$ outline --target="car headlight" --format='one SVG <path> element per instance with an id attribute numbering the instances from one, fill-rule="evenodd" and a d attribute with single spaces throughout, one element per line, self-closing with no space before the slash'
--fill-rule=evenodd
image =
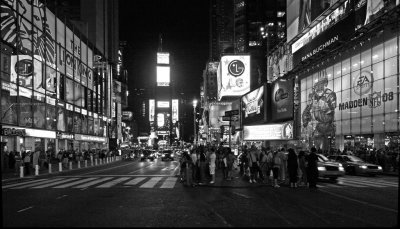
<path id="1" fill-rule="evenodd" d="M 165 155 L 162 155 L 162 157 L 165 157 Z"/>
<path id="2" fill-rule="evenodd" d="M 362 166 L 358 166 L 363 169 L 367 169 L 367 166 L 365 165 L 360 165 Z"/>
<path id="3" fill-rule="evenodd" d="M 141 158 L 142 157 L 145 155 L 141 154 Z"/>
<path id="4" fill-rule="evenodd" d="M 340 168 L 341 167 L 344 166 L 340 163 L 338 164 Z"/>
<path id="5" fill-rule="evenodd" d="M 324 167 L 318 167 L 318 171 L 326 171 L 326 168 Z"/>
<path id="6" fill-rule="evenodd" d="M 382 167 L 380 166 L 377 167 L 379 168 L 377 169 L 382 170 Z"/>
<path id="7" fill-rule="evenodd" d="M 339 166 L 339 171 L 344 171 L 344 167 L 343 166 Z"/>

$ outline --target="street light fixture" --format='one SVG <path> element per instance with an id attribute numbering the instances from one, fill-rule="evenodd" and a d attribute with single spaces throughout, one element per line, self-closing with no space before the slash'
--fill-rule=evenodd
<path id="1" fill-rule="evenodd" d="M 197 101 L 195 98 L 193 101 L 193 109 L 194 125 L 194 140 L 193 142 L 195 146 L 196 144 L 196 138 L 197 140 L 196 133 L 196 111 Z"/>

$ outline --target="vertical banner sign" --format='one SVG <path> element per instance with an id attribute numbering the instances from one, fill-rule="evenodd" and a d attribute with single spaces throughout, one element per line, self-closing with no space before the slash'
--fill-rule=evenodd
<path id="1" fill-rule="evenodd" d="M 65 26 L 63 22 L 61 20 L 57 19 L 57 45 L 56 49 L 57 53 L 56 52 L 57 58 L 57 67 L 59 71 L 63 74 L 66 74 L 65 57 L 65 49 L 62 47 L 65 47 Z"/>
<path id="2" fill-rule="evenodd" d="M 151 99 L 149 101 L 149 120 L 150 122 L 154 122 L 155 112 L 155 100 Z"/>
<path id="3" fill-rule="evenodd" d="M 179 107 L 178 109 L 179 104 L 177 99 L 173 99 L 172 102 L 172 123 L 175 124 L 178 120 L 179 122 Z"/>
<path id="4" fill-rule="evenodd" d="M 89 47 L 88 49 L 88 72 L 87 76 L 88 80 L 88 88 L 92 90 L 93 90 L 93 53 L 91 49 Z"/>
<path id="5" fill-rule="evenodd" d="M 74 62 L 73 52 L 74 40 L 74 35 L 72 31 L 67 27 L 66 28 L 66 49 L 65 58 L 66 70 L 66 74 L 71 78 L 73 78 L 74 70 L 74 66 L 73 68 Z"/>

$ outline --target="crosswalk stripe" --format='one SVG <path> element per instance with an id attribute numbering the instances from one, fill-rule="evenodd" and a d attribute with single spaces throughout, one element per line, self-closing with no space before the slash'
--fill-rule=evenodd
<path id="1" fill-rule="evenodd" d="M 132 180 L 125 183 L 124 185 L 136 185 L 147 178 L 143 177 L 138 177 L 133 179 Z"/>
<path id="2" fill-rule="evenodd" d="M 8 185 L 2 186 L 2 189 L 9 188 L 17 186 L 29 184 L 41 181 L 48 180 L 46 179 L 37 179 L 39 180 L 34 180 L 25 182 L 17 183 Z"/>
<path id="3" fill-rule="evenodd" d="M 177 179 L 176 177 L 168 177 L 164 182 L 162 186 L 159 188 L 173 188 L 175 186 Z"/>
<path id="4" fill-rule="evenodd" d="M 88 183 L 73 187 L 74 188 L 85 188 L 90 186 L 93 185 L 109 180 L 114 178 L 112 177 L 107 177 L 105 178 L 100 179 L 93 181 L 92 181 Z"/>
<path id="5" fill-rule="evenodd" d="M 19 189 L 31 187 L 38 185 L 44 184 L 47 183 L 53 182 L 57 180 L 62 180 L 65 178 L 57 178 L 55 179 L 42 181 L 31 184 L 23 185 L 24 186 L 13 187 L 10 189 Z"/>
<path id="6" fill-rule="evenodd" d="M 108 188 L 117 184 L 124 181 L 130 179 L 127 177 L 122 177 L 124 178 L 119 178 L 103 184 L 96 187 L 97 188 Z"/>
<path id="7" fill-rule="evenodd" d="M 383 181 L 377 180 L 375 181 L 374 179 L 374 181 L 362 179 L 358 180 L 355 181 L 358 181 L 367 183 L 378 184 L 386 185 L 396 187 L 398 186 L 398 183 Z"/>
<path id="8" fill-rule="evenodd" d="M 98 178 L 85 178 L 87 179 L 79 180 L 74 182 L 61 185 L 53 187 L 51 188 L 65 188 L 69 187 L 83 183 L 96 179 Z"/>
<path id="9" fill-rule="evenodd" d="M 163 178 L 161 177 L 154 177 L 152 178 L 148 181 L 140 186 L 140 188 L 152 188 Z"/>
<path id="10" fill-rule="evenodd" d="M 31 188 L 35 189 L 48 187 L 56 185 L 63 183 L 69 182 L 75 180 L 79 179 L 77 178 L 70 178 L 68 179 L 59 181 L 47 184 L 36 186 Z"/>
<path id="11" fill-rule="evenodd" d="M 345 182 L 343 183 L 347 185 L 349 183 L 358 185 L 362 185 L 375 187 L 385 187 L 381 185 L 378 185 L 370 183 L 369 184 L 357 181 L 351 180 L 347 180 L 342 182 Z"/>

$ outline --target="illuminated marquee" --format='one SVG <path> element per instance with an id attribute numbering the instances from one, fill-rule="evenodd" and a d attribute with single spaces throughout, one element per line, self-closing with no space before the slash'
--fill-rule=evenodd
<path id="1" fill-rule="evenodd" d="M 157 66 L 157 86 L 169 86 L 170 82 L 170 67 L 168 66 Z"/>
<path id="2" fill-rule="evenodd" d="M 244 140 L 282 140 L 293 139 L 293 123 L 291 122 L 281 124 L 261 125 L 248 126 L 244 126 L 243 132 L 244 136 Z"/>

